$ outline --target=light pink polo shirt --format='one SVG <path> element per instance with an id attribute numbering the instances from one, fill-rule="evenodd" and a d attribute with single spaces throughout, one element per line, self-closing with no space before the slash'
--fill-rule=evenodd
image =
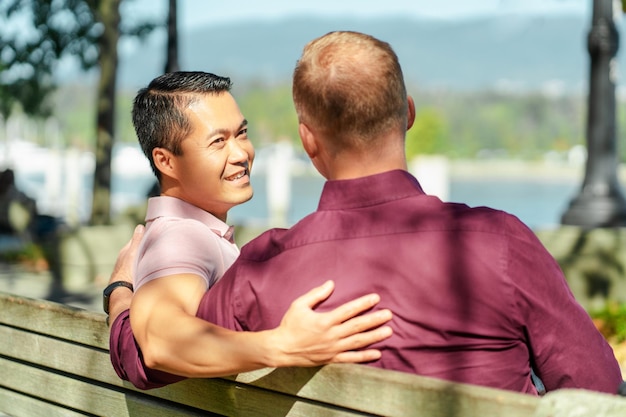
<path id="1" fill-rule="evenodd" d="M 135 265 L 134 284 L 136 289 L 154 279 L 177 274 L 194 274 L 204 278 L 207 290 L 217 281 L 238 257 L 240 251 L 233 240 L 233 229 L 211 214 L 180 199 L 164 196 L 149 198 L 146 219 L 146 230 L 138 252 L 138 257 Z"/>

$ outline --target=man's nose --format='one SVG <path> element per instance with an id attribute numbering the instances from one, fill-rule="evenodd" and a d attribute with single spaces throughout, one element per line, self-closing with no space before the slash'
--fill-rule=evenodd
<path id="1" fill-rule="evenodd" d="M 249 153 L 246 147 L 236 141 L 231 141 L 230 146 L 230 152 L 229 159 L 232 163 L 236 163 L 246 161 L 249 159 Z"/>

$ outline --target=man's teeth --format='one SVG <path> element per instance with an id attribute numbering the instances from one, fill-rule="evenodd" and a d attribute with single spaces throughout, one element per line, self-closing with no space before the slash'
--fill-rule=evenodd
<path id="1" fill-rule="evenodd" d="M 233 176 L 227 178 L 227 180 L 232 181 L 239 179 L 246 175 L 246 171 L 243 171 Z"/>

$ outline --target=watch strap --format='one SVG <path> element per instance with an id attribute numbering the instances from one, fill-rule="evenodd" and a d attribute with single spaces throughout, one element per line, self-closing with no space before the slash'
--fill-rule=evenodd
<path id="1" fill-rule="evenodd" d="M 125 281 L 115 281 L 107 286 L 103 291 L 103 309 L 106 314 L 109 314 L 109 310 L 110 296 L 112 292 L 116 289 L 120 287 L 125 287 L 131 290 L 131 292 L 134 291 L 133 285 L 129 282 Z"/>

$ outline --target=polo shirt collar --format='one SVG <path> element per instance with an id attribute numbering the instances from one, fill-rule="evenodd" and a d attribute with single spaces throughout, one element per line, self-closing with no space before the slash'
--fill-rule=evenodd
<path id="1" fill-rule="evenodd" d="M 165 217 L 163 216 L 192 219 L 198 221 L 204 224 L 220 237 L 222 237 L 232 243 L 234 243 L 234 227 L 230 226 L 211 214 L 185 201 L 178 198 L 167 196 L 157 196 L 148 199 L 148 205 L 145 219 L 146 223 L 160 217 Z"/>

